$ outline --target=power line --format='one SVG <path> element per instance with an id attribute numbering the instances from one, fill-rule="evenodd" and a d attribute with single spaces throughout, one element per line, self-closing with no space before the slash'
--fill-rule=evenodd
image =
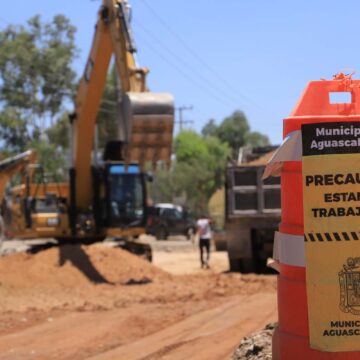
<path id="1" fill-rule="evenodd" d="M 151 45 L 145 40 L 145 42 L 143 38 L 143 43 L 147 46 L 154 52 L 165 62 L 170 66 L 174 68 L 180 74 L 185 78 L 199 87 L 202 88 L 203 91 L 207 93 L 211 96 L 227 106 L 234 106 L 234 103 L 230 102 L 228 98 L 224 96 L 224 98 L 218 95 L 222 93 L 213 93 L 212 91 L 212 87 L 203 86 L 203 84 L 199 83 L 180 67 L 170 61 L 169 60 L 168 58 L 164 57 L 162 53 L 157 50 L 156 48 Z"/>
<path id="2" fill-rule="evenodd" d="M 249 102 L 254 106 L 260 110 L 264 111 L 264 109 L 256 103 L 250 98 L 243 94 L 239 92 L 237 88 L 232 85 L 227 79 L 225 79 L 220 75 L 201 58 L 177 33 L 173 31 L 171 27 L 159 16 L 149 4 L 146 0 L 143 0 L 143 2 L 147 7 L 153 15 L 166 30 L 175 38 L 176 38 L 179 43 L 202 65 L 207 68 L 207 70 L 224 83 L 236 93 L 245 100 Z"/>
<path id="3" fill-rule="evenodd" d="M 174 59 L 180 63 L 181 63 L 184 68 L 191 69 L 191 72 L 197 76 L 201 81 L 207 83 L 207 85 L 211 87 L 212 88 L 218 88 L 219 83 L 209 80 L 210 79 L 199 72 L 195 70 L 191 64 L 185 61 L 184 60 L 184 59 L 174 52 L 163 43 L 159 38 L 154 35 L 146 28 L 140 22 L 136 21 L 136 24 L 143 30 L 146 35 L 151 37 L 156 43 L 157 45 L 161 45 L 161 48 L 166 50 Z M 233 98 L 233 94 L 229 92 L 226 96 L 226 98 L 231 100 L 235 103 L 237 104 L 238 100 L 234 96 Z M 219 89 L 218 93 L 224 93 L 224 90 Z M 228 89 L 225 90 L 228 91 Z"/>

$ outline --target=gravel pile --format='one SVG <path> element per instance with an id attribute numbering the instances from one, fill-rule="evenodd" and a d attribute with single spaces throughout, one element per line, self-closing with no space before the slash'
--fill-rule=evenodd
<path id="1" fill-rule="evenodd" d="M 241 360 L 245 359 L 250 360 L 272 360 L 272 335 L 276 324 L 272 323 L 267 325 L 264 329 L 247 337 L 242 340 L 239 346 L 232 356 L 231 360 Z"/>

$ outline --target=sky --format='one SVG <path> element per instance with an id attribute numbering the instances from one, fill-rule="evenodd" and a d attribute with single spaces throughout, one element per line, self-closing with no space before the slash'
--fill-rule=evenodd
<path id="1" fill-rule="evenodd" d="M 353 69 L 359 71 L 353 78 L 360 78 L 360 35 L 359 25 L 360 1 L 306 0 L 298 1 L 274 0 L 130 0 L 133 13 L 132 27 L 138 50 L 137 57 L 140 65 L 150 68 L 148 84 L 152 92 L 169 92 L 174 95 L 176 108 L 185 106 L 193 109 L 183 111 L 183 120 L 190 121 L 185 126 L 199 132 L 209 119 L 214 119 L 218 124 L 237 109 L 246 113 L 251 129 L 268 135 L 273 144 L 280 144 L 282 137 L 282 122 L 290 113 L 310 80 L 331 79 L 334 74 L 342 70 Z M 15 5 L 10 1 L 0 0 L 0 29 L 9 24 L 23 24 L 35 14 L 40 14 L 43 20 L 50 21 L 54 15 L 61 13 L 67 16 L 77 28 L 76 43 L 80 53 L 73 66 L 80 76 L 83 71 L 91 45 L 98 10 L 101 4 L 100 0 L 17 0 Z M 180 126 L 176 123 L 176 131 Z"/>

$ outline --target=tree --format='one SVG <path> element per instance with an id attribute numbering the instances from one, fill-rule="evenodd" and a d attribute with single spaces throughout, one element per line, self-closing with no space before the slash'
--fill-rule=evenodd
<path id="1" fill-rule="evenodd" d="M 195 159 L 204 159 L 208 154 L 208 150 L 204 141 L 201 136 L 194 131 L 190 130 L 186 130 L 179 133 L 175 140 L 175 152 L 177 161 L 182 162 L 191 162 Z"/>
<path id="2" fill-rule="evenodd" d="M 119 111 L 119 107 L 117 103 L 117 79 L 116 81 L 117 73 L 114 65 L 109 73 L 108 73 L 104 91 L 102 98 L 101 104 L 97 115 L 97 119 L 99 146 L 104 149 L 106 143 L 110 140 L 114 140 L 116 137 L 118 129 Z"/>
<path id="3" fill-rule="evenodd" d="M 251 145 L 253 147 L 266 146 L 270 144 L 270 142 L 268 136 L 265 135 L 260 133 L 260 132 L 255 131 L 247 134 L 246 133 L 245 140 L 245 141 L 247 145 Z"/>
<path id="4" fill-rule="evenodd" d="M 97 116 L 98 138 L 99 143 L 98 144 L 100 148 L 104 148 L 106 143 L 110 140 L 112 140 L 116 137 L 117 131 L 118 115 L 118 111 L 116 81 L 116 75 L 115 67 L 113 67 L 107 76 L 105 87 L 100 106 Z M 50 127 L 46 130 L 50 143 L 55 144 L 65 149 L 67 149 L 69 145 L 69 134 L 70 130 L 69 115 L 67 112 L 63 112 L 57 120 L 54 125 Z"/>
<path id="5" fill-rule="evenodd" d="M 152 199 L 156 202 L 173 202 L 174 198 L 185 198 L 187 206 L 197 213 L 207 212 L 207 202 L 216 189 L 223 185 L 224 171 L 226 160 L 230 152 L 228 145 L 220 142 L 218 138 L 209 136 L 205 139 L 193 131 L 184 131 L 179 134 L 175 140 L 175 152 L 176 158 L 169 172 L 163 170 L 157 171 L 154 183 L 150 187 L 150 192 Z"/>
<path id="6" fill-rule="evenodd" d="M 221 143 L 220 139 L 214 136 L 210 136 L 205 139 L 209 155 L 208 168 L 210 168 L 212 172 L 212 179 L 213 183 L 211 187 L 209 185 L 208 194 L 209 199 L 213 193 L 224 185 L 224 178 L 226 162 L 231 153 L 231 150 L 227 143 Z"/>
<path id="7" fill-rule="evenodd" d="M 30 147 L 36 151 L 37 155 L 37 160 L 42 166 L 46 174 L 51 174 L 54 181 L 63 181 L 67 175 L 66 162 L 66 155 L 63 149 L 51 143 L 45 139 L 41 140 L 30 143 Z"/>
<path id="8" fill-rule="evenodd" d="M 265 146 L 270 144 L 269 138 L 265 135 L 257 131 L 250 131 L 250 127 L 247 119 L 245 115 L 242 111 L 235 111 L 233 114 L 227 117 L 217 127 L 214 120 L 209 120 L 202 130 L 202 133 L 204 137 L 211 135 L 219 138 L 223 142 L 228 143 L 232 150 L 232 157 L 236 158 L 240 147 L 247 145 L 254 147 L 261 146 Z"/>
<path id="9" fill-rule="evenodd" d="M 69 147 L 69 140 L 70 130 L 69 115 L 67 112 L 63 112 L 57 120 L 53 126 L 49 127 L 46 131 L 47 136 L 49 140 L 49 143 L 61 148 L 65 150 Z"/>
<path id="10" fill-rule="evenodd" d="M 198 214 L 207 210 L 207 203 L 208 199 L 207 190 L 208 180 L 211 179 L 212 173 L 203 161 L 195 160 L 192 163 L 175 161 L 170 170 L 159 170 L 156 172 L 154 182 L 150 184 L 149 188 L 150 198 L 155 202 L 174 202 L 174 199 L 184 198 L 185 202 L 185 205 L 193 211 Z"/>
<path id="11" fill-rule="evenodd" d="M 0 138 L 2 139 L 2 143 L 3 147 L 2 152 L 5 148 L 7 154 L 9 155 L 13 152 L 24 152 L 30 139 L 28 132 L 27 125 L 25 119 L 21 118 L 21 114 L 16 108 L 6 107 L 0 113 Z"/>
<path id="12" fill-rule="evenodd" d="M 216 130 L 216 134 L 222 142 L 228 143 L 231 148 L 233 153 L 233 157 L 235 157 L 240 147 L 244 146 L 246 142 L 246 135 L 249 133 L 250 129 L 247 119 L 245 115 L 242 111 L 236 111 L 230 116 L 225 118 Z"/>
<path id="13" fill-rule="evenodd" d="M 216 136 L 217 127 L 216 123 L 214 119 L 210 119 L 205 125 L 205 126 L 202 128 L 201 133 L 203 137 L 212 136 Z"/>
<path id="14" fill-rule="evenodd" d="M 64 15 L 56 15 L 50 23 L 41 23 L 40 16 L 35 16 L 28 21 L 26 26 L 9 26 L 0 33 L 0 134 L 6 134 L 3 145 L 10 148 L 14 151 L 22 150 L 27 142 L 33 140 L 38 140 L 40 134 L 52 123 L 56 115 L 63 111 L 65 102 L 73 99 L 75 84 L 75 72 L 71 69 L 71 64 L 77 53 L 74 41 L 75 28 Z M 17 129 L 16 121 L 20 126 L 21 131 Z M 13 118 L 16 113 L 16 120 Z"/>

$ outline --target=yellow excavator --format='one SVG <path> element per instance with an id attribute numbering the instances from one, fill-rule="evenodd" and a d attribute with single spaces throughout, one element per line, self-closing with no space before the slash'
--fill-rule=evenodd
<path id="1" fill-rule="evenodd" d="M 136 238 L 145 232 L 147 196 L 146 191 L 146 182 L 149 176 L 144 170 L 147 163 L 170 162 L 174 114 L 173 97 L 167 93 L 153 93 L 149 91 L 146 82 L 147 69 L 139 67 L 134 59 L 136 50 L 130 25 L 129 5 L 126 0 L 103 0 L 98 16 L 91 51 L 78 89 L 74 114 L 70 117 L 71 129 L 71 165 L 69 171 L 69 181 L 65 183 L 50 182 L 45 176 L 40 167 L 30 162 L 27 166 L 23 175 L 21 184 L 11 189 L 11 204 L 9 220 L 6 225 L 16 237 L 23 238 L 51 237 L 63 241 L 89 243 L 102 240 L 106 237 L 121 238 Z M 94 137 L 98 112 L 112 55 L 115 55 L 115 64 L 120 81 L 119 134 L 106 145 L 101 160 L 94 148 Z"/>

